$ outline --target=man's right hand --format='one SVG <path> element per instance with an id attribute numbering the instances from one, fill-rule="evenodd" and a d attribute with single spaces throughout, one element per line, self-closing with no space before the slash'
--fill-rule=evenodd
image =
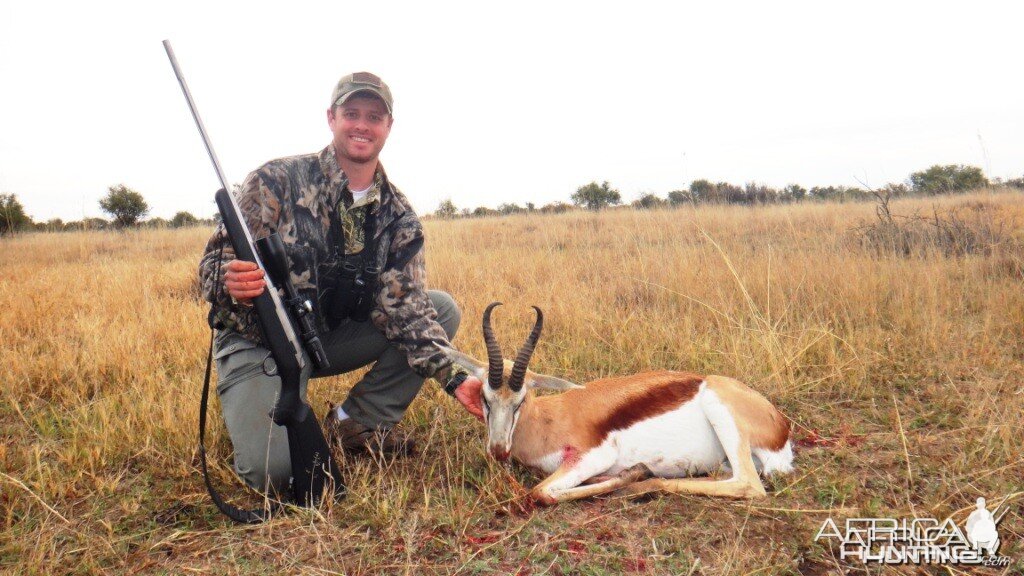
<path id="1" fill-rule="evenodd" d="M 469 376 L 466 380 L 455 389 L 454 396 L 464 407 L 464 408 L 479 420 L 484 422 L 484 417 L 482 403 L 481 399 L 482 395 L 482 382 L 477 378 L 473 376 Z"/>
<path id="2" fill-rule="evenodd" d="M 231 297 L 238 303 L 246 306 L 251 305 L 251 300 L 261 294 L 265 288 L 264 271 L 253 262 L 238 260 L 232 260 L 225 264 L 224 285 Z"/>

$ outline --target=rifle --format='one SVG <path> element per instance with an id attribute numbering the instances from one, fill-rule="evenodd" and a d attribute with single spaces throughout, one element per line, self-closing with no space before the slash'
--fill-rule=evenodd
<path id="1" fill-rule="evenodd" d="M 286 427 L 292 467 L 292 495 L 295 502 L 304 507 L 317 506 L 326 490 L 338 499 L 345 494 L 341 476 L 314 412 L 302 399 L 300 393 L 300 377 L 309 357 L 320 370 L 330 366 L 311 316 L 312 304 L 300 298 L 290 280 L 288 261 L 281 238 L 275 233 L 254 242 L 237 202 L 229 192 L 227 182 L 169 42 L 164 39 L 163 44 L 222 187 L 214 196 L 226 231 L 238 259 L 254 262 L 267 272 L 265 276 L 266 288 L 253 302 L 259 321 L 263 342 L 269 349 L 277 365 L 281 383 L 281 391 L 276 405 L 270 415 L 274 423 Z M 275 505 L 269 509 L 242 510 L 225 502 L 212 486 L 207 469 L 205 445 L 205 422 L 212 362 L 212 330 L 200 411 L 200 454 L 205 483 L 212 499 L 219 509 L 231 519 L 244 523 L 257 523 L 268 519 L 279 508 Z M 278 284 L 284 289 L 284 300 L 278 289 Z M 220 290 L 219 275 L 214 282 Z M 300 328 L 301 336 L 297 335 L 296 324 Z"/>

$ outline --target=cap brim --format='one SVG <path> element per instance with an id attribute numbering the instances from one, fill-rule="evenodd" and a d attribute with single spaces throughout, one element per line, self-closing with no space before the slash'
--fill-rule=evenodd
<path id="1" fill-rule="evenodd" d="M 375 96 L 385 104 L 389 114 L 393 112 L 385 97 L 380 90 L 370 87 L 365 88 L 361 88 L 347 93 L 337 99 L 334 104 L 336 106 L 343 104 L 355 96 L 369 94 Z"/>

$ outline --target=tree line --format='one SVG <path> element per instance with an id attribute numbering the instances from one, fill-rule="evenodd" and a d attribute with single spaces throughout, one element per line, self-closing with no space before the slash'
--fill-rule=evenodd
<path id="1" fill-rule="evenodd" d="M 929 195 L 955 193 L 995 185 L 1024 189 L 1024 177 L 1002 181 L 998 179 L 990 182 L 979 167 L 961 165 L 935 165 L 925 170 L 912 173 L 904 183 L 891 183 L 876 191 L 844 186 L 818 186 L 807 189 L 797 184 L 791 184 L 779 189 L 756 183 L 748 183 L 742 186 L 700 179 L 692 181 L 687 188 L 670 191 L 665 197 L 646 192 L 628 205 L 637 209 L 651 209 L 689 204 L 723 204 L 756 205 L 779 204 L 806 201 L 854 201 L 871 199 L 874 192 L 882 192 L 892 199 L 909 195 Z M 143 219 L 149 214 L 149 207 L 140 193 L 122 184 L 108 187 L 108 194 L 99 201 L 99 206 L 111 219 L 87 218 L 79 221 L 65 222 L 59 218 L 37 223 L 27 214 L 15 195 L 10 193 L 0 194 L 0 235 L 27 230 L 50 231 L 123 229 L 139 226 L 179 228 L 198 225 L 211 226 L 216 223 L 215 218 L 200 219 L 186 211 L 179 211 L 170 219 L 159 218 Z M 495 208 L 483 207 L 458 209 L 450 199 L 444 200 L 431 216 L 440 218 L 477 217 L 537 212 L 544 214 L 561 213 L 575 209 L 599 210 L 623 204 L 621 193 L 606 181 L 601 183 L 591 182 L 579 187 L 569 198 L 570 202 L 557 201 L 538 207 L 530 201 L 521 206 L 515 203 L 504 203 Z"/>
<path id="2" fill-rule="evenodd" d="M 98 201 L 101 210 L 110 216 L 110 220 L 94 217 L 66 222 L 59 218 L 36 222 L 27 214 L 15 195 L 10 193 L 0 194 L 0 236 L 12 232 L 33 230 L 51 232 L 89 230 L 124 229 L 141 226 L 155 228 L 178 228 L 202 225 L 212 226 L 215 222 L 213 218 L 201 219 L 186 211 L 179 211 L 171 219 L 157 218 L 143 220 L 148 214 L 150 209 L 142 194 L 122 184 L 108 187 L 108 194 Z"/>
<path id="3" fill-rule="evenodd" d="M 1024 189 L 1024 177 L 1003 181 L 997 179 L 990 182 L 979 167 L 960 165 L 937 165 L 911 174 L 905 183 L 890 183 L 875 191 L 863 188 L 844 186 L 816 186 L 808 189 L 798 184 L 791 184 L 779 189 L 757 183 L 748 183 L 742 186 L 726 182 L 714 182 L 704 179 L 693 180 L 687 188 L 670 191 L 664 198 L 648 191 L 628 205 L 637 209 L 651 209 L 689 204 L 722 204 L 755 205 L 780 204 L 805 201 L 856 201 L 873 199 L 873 192 L 882 192 L 893 198 L 911 195 L 930 195 L 954 193 L 995 185 Z M 601 183 L 592 182 L 578 188 L 570 197 L 571 203 L 557 201 L 538 208 L 531 202 L 522 207 L 514 203 L 501 204 L 495 209 L 484 207 L 458 209 L 450 199 L 443 201 L 433 215 L 440 218 L 473 217 L 503 215 L 528 212 L 557 213 L 579 208 L 597 210 L 623 205 L 621 193 L 606 181 Z"/>

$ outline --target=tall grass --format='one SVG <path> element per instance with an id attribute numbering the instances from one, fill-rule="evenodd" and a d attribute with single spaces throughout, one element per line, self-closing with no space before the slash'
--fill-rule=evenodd
<path id="1" fill-rule="evenodd" d="M 529 331 L 534 303 L 546 312 L 545 330 L 531 367 L 581 382 L 655 367 L 734 375 L 766 394 L 791 418 L 806 445 L 798 451 L 795 474 L 772 481 L 773 498 L 753 504 L 668 495 L 645 501 L 592 500 L 539 511 L 526 506 L 523 489 L 539 479 L 528 470 L 500 465 L 484 457 L 481 426 L 429 383 L 402 424 L 422 445 L 421 457 L 392 461 L 346 461 L 349 498 L 319 511 L 300 511 L 257 527 L 234 527 L 209 504 L 198 472 L 195 446 L 200 377 L 208 338 L 204 305 L 195 298 L 195 269 L 209 229 L 35 234 L 0 240 L 0 569 L 15 574 L 212 571 L 218 573 L 619 573 L 624 572 L 725 574 L 823 572 L 841 565 L 832 551 L 812 539 L 824 518 L 872 514 L 964 517 L 977 496 L 1019 499 L 1024 469 L 1020 415 L 1024 406 L 1024 292 L 1021 288 L 1024 207 L 1018 194 L 981 192 L 954 198 L 892 201 L 896 215 L 982 208 L 999 249 L 950 252 L 919 238 L 920 251 L 879 250 L 863 231 L 876 217 L 872 204 L 684 208 L 668 211 L 623 211 L 427 222 L 429 285 L 452 292 L 464 312 L 458 347 L 484 357 L 478 322 L 486 304 L 501 299 L 494 326 L 509 356 Z M 218 418 L 212 419 L 216 482 L 241 494 L 229 470 L 230 447 Z M 328 400 L 339 401 L 360 374 L 313 382 L 310 397 L 321 416 Z M 1000 525 L 1004 554 L 1023 559 L 1021 515 L 1015 509 Z"/>

